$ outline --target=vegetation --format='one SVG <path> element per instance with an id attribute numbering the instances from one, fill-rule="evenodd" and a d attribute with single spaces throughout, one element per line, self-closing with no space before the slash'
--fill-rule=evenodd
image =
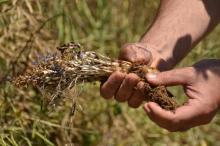
<path id="1" fill-rule="evenodd" d="M 56 48 L 60 51 L 59 55 L 58 53 L 50 54 L 37 61 L 36 65 L 31 66 L 33 67 L 27 68 L 26 72 L 15 78 L 14 84 L 18 86 L 28 86 L 32 85 L 38 88 L 43 93 L 43 96 L 48 96 L 49 105 L 54 104 L 57 99 L 63 100 L 65 93 L 67 92 L 81 83 L 81 84 L 89 82 L 102 81 L 106 80 L 113 72 L 118 71 L 128 73 L 134 73 L 138 75 L 144 83 L 144 87 L 141 90 L 146 101 L 150 101 L 158 103 L 161 107 L 167 110 L 173 110 L 177 107 L 177 103 L 173 100 L 173 96 L 171 97 L 167 91 L 165 86 L 160 86 L 154 87 L 147 83 L 145 79 L 146 73 L 153 72 L 159 72 L 155 69 L 141 63 L 132 63 L 127 61 L 121 60 L 114 60 L 108 57 L 102 55 L 93 51 L 87 51 L 83 49 L 80 44 L 72 42 L 64 44 Z"/>
<path id="2" fill-rule="evenodd" d="M 136 109 L 131 109 L 125 104 L 119 104 L 114 101 L 107 101 L 101 98 L 99 94 L 99 82 L 93 85 L 87 84 L 77 86 L 77 90 L 81 92 L 77 97 L 73 89 L 66 93 L 67 98 L 63 101 L 45 110 L 42 95 L 36 88 L 32 87 L 21 89 L 16 87 L 11 84 L 12 79 L 19 74 L 23 73 L 36 59 L 51 52 L 60 44 L 72 41 L 78 42 L 87 48 L 103 54 L 112 58 L 116 58 L 120 47 L 124 43 L 137 41 L 140 37 L 147 29 L 154 16 L 159 4 L 159 0 L 127 0 L 123 1 L 113 0 L 109 1 L 105 0 L 55 0 L 51 1 L 45 0 L 0 0 L 0 90 L 0 122 L 1 126 L 0 139 L 0 145 L 7 146 L 37 146 L 35 145 L 50 146 L 57 145 L 61 146 L 65 145 L 69 146 L 74 145 L 136 145 L 148 145 L 159 146 L 166 145 L 173 146 L 184 145 L 201 146 L 212 145 L 219 145 L 220 121 L 219 115 L 217 115 L 211 124 L 195 128 L 183 133 L 170 133 L 160 128 L 149 120 L 145 114 L 142 108 Z M 189 66 L 201 59 L 208 58 L 220 58 L 220 43 L 219 39 L 220 31 L 220 27 L 217 27 L 214 32 L 201 42 L 178 66 Z M 180 102 L 185 100 L 182 90 L 178 87 L 170 89 Z M 71 100 L 74 95 L 77 103 L 74 107 Z"/>

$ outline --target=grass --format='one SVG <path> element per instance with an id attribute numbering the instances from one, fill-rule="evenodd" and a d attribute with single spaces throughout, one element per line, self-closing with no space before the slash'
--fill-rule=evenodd
<path id="1" fill-rule="evenodd" d="M 70 99 L 73 95 L 71 92 L 67 94 L 70 98 L 57 105 L 45 111 L 42 106 L 43 98 L 37 89 L 30 87 L 22 90 L 13 86 L 8 80 L 11 76 L 15 76 L 25 70 L 32 62 L 32 60 L 41 54 L 46 54 L 61 43 L 73 41 L 81 43 L 86 47 L 116 59 L 120 46 L 124 43 L 137 41 L 146 30 L 153 18 L 158 5 L 158 1 L 146 0 L 132 1 L 134 0 L 121 1 L 113 0 L 109 1 L 105 0 L 75 0 L 71 1 L 65 0 L 42 1 L 24 0 L 2 0 L 0 4 L 0 69 L 1 86 L 0 91 L 0 122 L 1 126 L 0 137 L 0 145 L 13 146 L 20 145 L 24 146 L 49 145 L 92 145 L 140 145 L 161 146 L 166 145 L 173 146 L 184 145 L 201 146 L 212 145 L 219 145 L 220 119 L 218 114 L 211 124 L 195 128 L 183 133 L 170 133 L 160 128 L 150 121 L 145 114 L 142 108 L 136 110 L 128 108 L 126 104 L 119 104 L 114 101 L 106 101 L 99 96 L 99 84 L 78 86 L 81 94 L 77 99 L 78 102 L 74 116 L 72 116 Z M 220 31 L 220 27 L 217 27 L 214 32 L 202 41 L 178 66 L 188 66 L 203 58 L 220 58 L 220 43 L 219 39 Z M 173 88 L 171 92 L 182 100 L 185 99 L 180 88 Z"/>

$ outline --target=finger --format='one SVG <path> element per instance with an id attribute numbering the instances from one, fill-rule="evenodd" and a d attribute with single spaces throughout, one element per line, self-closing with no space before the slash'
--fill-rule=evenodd
<path id="1" fill-rule="evenodd" d="M 123 81 L 119 89 L 118 88 L 118 92 L 116 94 L 115 99 L 120 102 L 123 102 L 127 100 L 131 95 L 133 91 L 135 86 L 136 86 L 140 79 L 136 74 L 131 73 L 127 75 L 126 76 Z"/>
<path id="2" fill-rule="evenodd" d="M 189 103 L 182 106 L 177 109 L 175 113 L 175 118 L 179 120 L 177 121 L 181 121 L 180 122 L 179 130 L 189 129 L 190 128 L 201 125 L 206 124 L 210 122 L 214 116 L 216 112 L 216 111 L 215 107 L 208 107 L 206 104 L 206 103 L 201 102 L 200 99 L 189 99 Z"/>
<path id="3" fill-rule="evenodd" d="M 140 91 L 136 90 L 130 98 L 129 97 L 128 104 L 129 106 L 134 108 L 138 108 L 142 103 L 144 99 L 144 96 Z"/>
<path id="4" fill-rule="evenodd" d="M 121 84 L 124 79 L 126 74 L 124 73 L 118 72 L 118 71 L 114 73 L 108 78 L 108 79 L 100 88 L 100 92 L 101 96 L 102 96 L 107 99 L 108 99 L 114 96 Z"/>
<path id="5" fill-rule="evenodd" d="M 155 103 L 149 103 L 145 104 L 144 108 L 148 115 L 150 119 L 156 123 L 160 126 L 170 131 L 183 131 L 198 125 L 204 124 L 208 122 L 209 122 L 210 118 L 208 118 L 205 116 L 204 115 L 204 110 L 203 112 L 204 107 L 200 107 L 202 106 L 197 102 L 194 101 L 196 100 L 190 100 L 189 103 L 176 109 L 175 113 L 173 113 L 169 111 L 164 110 L 161 108 Z"/>
<path id="6" fill-rule="evenodd" d="M 141 92 L 141 93 L 145 98 L 146 94 L 145 96 L 146 92 L 146 89 L 145 82 L 141 81 L 139 82 L 138 83 L 135 88 L 136 88 L 137 91 Z"/>
<path id="7" fill-rule="evenodd" d="M 144 105 L 144 108 L 149 118 L 158 125 L 163 128 L 168 129 L 166 130 L 171 130 L 170 127 L 172 127 L 170 121 L 173 121 L 174 119 L 174 114 L 172 112 L 161 109 L 156 103 L 152 102 L 149 102 Z"/>
<path id="8" fill-rule="evenodd" d="M 190 84 L 192 83 L 194 78 L 195 78 L 195 71 L 192 67 L 188 67 L 186 68 L 176 69 L 168 71 L 157 73 L 148 73 L 146 76 L 147 81 L 152 84 L 155 85 L 166 85 L 170 86 L 175 85 Z"/>
<path id="9" fill-rule="evenodd" d="M 147 50 L 144 46 L 139 43 L 135 43 L 131 44 L 127 44 L 123 46 L 119 54 L 119 59 L 124 60 L 126 60 L 132 62 L 149 64 L 150 63 L 152 59 L 152 55 L 150 51 Z"/>

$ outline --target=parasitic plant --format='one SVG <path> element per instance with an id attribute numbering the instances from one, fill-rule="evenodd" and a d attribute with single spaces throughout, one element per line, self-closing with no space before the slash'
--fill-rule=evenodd
<path id="1" fill-rule="evenodd" d="M 151 68 L 146 65 L 141 64 L 137 64 L 126 61 L 118 60 L 113 60 L 107 57 L 92 51 L 85 51 L 81 48 L 80 44 L 72 43 L 65 44 L 56 48 L 60 51 L 60 55 L 58 54 L 49 55 L 38 61 L 38 64 L 32 67 L 25 73 L 16 78 L 14 82 L 18 86 L 24 86 L 30 84 L 39 88 L 52 95 L 52 101 L 62 93 L 66 91 L 66 89 L 71 89 L 77 84 L 85 82 L 101 81 L 105 79 L 109 76 L 115 71 L 119 71 L 127 73 L 134 73 L 138 75 L 144 83 L 144 89 L 142 92 L 144 96 L 146 101 L 150 101 L 155 102 L 160 105 L 164 109 L 174 111 L 178 104 L 173 100 L 172 95 L 168 92 L 164 86 L 160 86 L 154 87 L 147 83 L 144 77 L 146 73 L 152 72 L 156 72 L 156 69 Z M 53 92 L 56 91 L 56 93 Z"/>

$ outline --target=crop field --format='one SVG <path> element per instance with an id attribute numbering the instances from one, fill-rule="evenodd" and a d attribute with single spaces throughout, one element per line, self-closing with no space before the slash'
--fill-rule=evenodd
<path id="1" fill-rule="evenodd" d="M 171 133 L 159 127 L 149 120 L 142 107 L 135 109 L 130 109 L 126 103 L 118 103 L 113 100 L 104 100 L 99 93 L 100 82 L 88 83 L 84 83 L 65 93 L 65 98 L 55 104 L 46 105 L 47 93 L 43 93 L 37 88 L 30 86 L 23 88 L 16 87 L 12 83 L 17 76 L 25 72 L 29 66 L 39 63 L 35 60 L 44 59 L 44 56 L 57 52 L 56 47 L 64 43 L 73 42 L 79 43 L 89 50 L 102 54 L 111 58 L 117 58 L 120 47 L 125 43 L 138 41 L 147 30 L 153 20 L 159 5 L 159 0 L 126 0 L 122 1 L 116 0 L 0 0 L 0 128 L 0 145 L 5 146 L 116 146 L 216 146 L 220 145 L 220 116 L 218 113 L 210 124 L 194 128 L 184 132 Z M 177 67 L 189 66 L 202 59 L 207 58 L 220 58 L 220 26 L 217 26 L 210 34 L 197 45 L 194 49 Z M 187 99 L 183 93 L 181 87 L 173 87 L 168 89 L 175 95 L 177 101 L 181 103 Z"/>

